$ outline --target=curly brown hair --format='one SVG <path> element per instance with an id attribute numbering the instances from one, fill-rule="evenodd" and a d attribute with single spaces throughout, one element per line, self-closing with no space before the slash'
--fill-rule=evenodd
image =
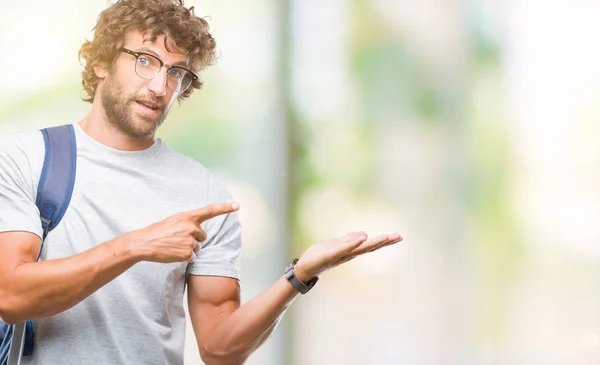
<path id="1" fill-rule="evenodd" d="M 154 42 L 159 35 L 165 35 L 165 47 L 170 51 L 167 42 L 168 38 L 173 43 L 177 50 L 188 55 L 191 68 L 195 73 L 214 63 L 216 42 L 209 32 L 209 26 L 205 19 L 198 17 L 194 14 L 194 7 L 186 8 L 183 0 L 119 0 L 100 13 L 94 31 L 93 41 L 86 40 L 79 51 L 79 58 L 84 66 L 82 74 L 82 86 L 89 96 L 81 98 L 87 102 L 93 102 L 99 80 L 94 71 L 95 66 L 111 67 L 118 56 L 120 48 L 124 42 L 125 35 L 128 31 L 136 30 L 147 33 L 149 40 Z M 194 80 L 190 87 L 177 97 L 180 101 L 190 96 L 193 90 L 202 88 L 202 81 Z"/>

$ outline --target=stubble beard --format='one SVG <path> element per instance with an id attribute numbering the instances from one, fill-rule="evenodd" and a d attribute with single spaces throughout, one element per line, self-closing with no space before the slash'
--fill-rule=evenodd
<path id="1" fill-rule="evenodd" d="M 165 121 L 169 107 L 162 106 L 163 110 L 162 113 L 154 117 L 141 115 L 134 112 L 136 100 L 145 99 L 154 101 L 158 104 L 162 104 L 158 98 L 150 96 L 133 96 L 129 99 L 124 95 L 121 87 L 115 82 L 113 78 L 106 79 L 101 98 L 102 104 L 107 118 L 110 125 L 133 139 L 147 139 L 154 136 L 158 128 Z"/>

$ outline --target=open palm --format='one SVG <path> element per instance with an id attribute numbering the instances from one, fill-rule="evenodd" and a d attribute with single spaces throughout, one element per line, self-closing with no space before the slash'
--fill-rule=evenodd
<path id="1" fill-rule="evenodd" d="M 305 282 L 325 271 L 355 258 L 356 257 L 402 241 L 402 237 L 396 233 L 374 237 L 369 239 L 365 232 L 351 232 L 342 237 L 324 241 L 311 245 L 301 256 L 295 268 L 296 274 L 301 280 Z"/>

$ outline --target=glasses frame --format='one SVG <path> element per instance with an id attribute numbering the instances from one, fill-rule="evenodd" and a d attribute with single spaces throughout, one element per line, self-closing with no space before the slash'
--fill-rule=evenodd
<path id="1" fill-rule="evenodd" d="M 178 90 L 174 90 L 174 91 L 182 93 L 189 88 L 194 81 L 198 80 L 199 77 L 193 72 L 185 67 L 179 66 L 170 65 L 163 62 L 160 58 L 155 55 L 145 52 L 138 52 L 130 50 L 126 48 L 121 47 L 118 51 L 129 54 L 136 58 L 136 62 L 134 70 L 137 76 L 143 79 L 150 80 L 154 79 L 158 74 L 163 67 L 167 67 L 167 78 L 169 77 L 168 72 L 172 69 L 180 69 L 185 71 L 192 75 L 192 80 L 189 84 L 185 89 Z M 146 78 L 141 76 L 137 73 L 137 61 L 140 56 L 149 56 L 156 59 L 160 62 L 160 68 L 154 72 L 154 77 L 150 78 Z M 167 87 L 169 82 L 166 82 Z"/>

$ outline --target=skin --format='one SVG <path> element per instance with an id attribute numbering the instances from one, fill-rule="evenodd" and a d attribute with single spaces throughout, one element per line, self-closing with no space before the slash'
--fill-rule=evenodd
<path id="1" fill-rule="evenodd" d="M 142 229 L 128 233 L 69 258 L 35 262 L 42 242 L 37 235 L 26 232 L 0 232 L 0 299 L 0 319 L 9 324 L 51 316 L 69 309 L 140 261 L 163 263 L 192 261 L 206 235 L 201 227 L 201 223 L 216 216 L 237 211 L 239 207 L 234 203 L 223 203 L 179 213 Z M 273 332 L 288 307 L 299 294 L 282 275 L 271 287 L 241 307 L 239 280 L 225 277 L 207 276 L 189 276 L 188 281 L 188 303 L 193 327 L 202 359 L 208 365 L 241 365 Z M 144 80 L 134 73 L 135 57 L 122 52 L 110 68 L 95 67 L 95 71 L 100 80 L 90 113 L 78 123 L 88 135 L 97 141 L 113 148 L 125 151 L 135 151 L 150 147 L 155 142 L 155 132 L 165 119 L 178 94 L 166 86 L 166 67 L 152 80 Z M 304 282 L 354 258 L 401 241 L 402 237 L 396 233 L 369 238 L 365 232 L 350 232 L 344 236 L 313 244 L 301 256 L 295 268 L 296 275 Z M 124 47 L 132 50 L 154 53 L 167 64 L 187 66 L 186 54 L 169 52 L 164 46 L 164 36 L 160 36 L 153 42 L 144 39 L 144 33 L 134 31 L 126 34 Z M 137 101 L 153 104 L 158 107 L 154 112 Z"/>

